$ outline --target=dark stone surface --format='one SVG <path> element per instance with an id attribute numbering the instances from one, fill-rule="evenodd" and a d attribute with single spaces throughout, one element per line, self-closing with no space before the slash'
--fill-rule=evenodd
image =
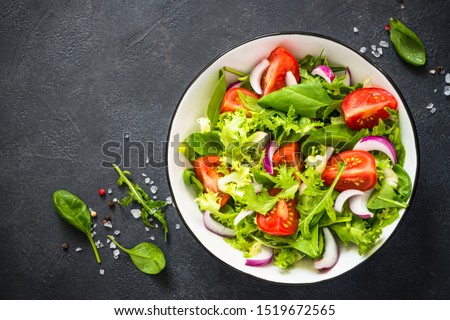
<path id="1" fill-rule="evenodd" d="M 449 238 L 450 217 L 449 158 L 449 98 L 443 95 L 444 77 L 428 73 L 439 64 L 450 71 L 450 5 L 448 1 L 404 1 L 405 8 L 401 10 L 401 2 L 384 0 L 315 1 L 2 1 L 0 5 L 0 258 L 0 299 L 373 299 L 450 299 Z M 101 168 L 101 161 L 111 159 L 102 154 L 102 145 L 109 141 L 123 142 L 123 133 L 131 133 L 130 141 L 155 141 L 151 157 L 161 164 L 164 159 L 164 140 L 176 105 L 187 85 L 210 60 L 237 43 L 268 33 L 283 31 L 308 31 L 332 36 L 358 49 L 389 38 L 384 27 L 390 17 L 398 17 L 419 35 L 427 48 L 428 64 L 423 68 L 412 67 L 401 61 L 390 46 L 379 59 L 366 54 L 389 74 L 401 89 L 416 122 L 421 152 L 420 178 L 414 202 L 394 236 L 375 256 L 354 270 L 338 278 L 314 285 L 284 286 L 263 282 L 232 270 L 205 252 L 182 224 L 181 230 L 174 230 L 175 223 L 182 223 L 173 207 L 166 210 L 171 228 L 170 242 L 165 244 L 160 230 L 147 233 L 141 221 L 132 219 L 127 210 L 116 207 L 111 214 L 114 227 L 122 232 L 119 238 L 124 246 L 132 246 L 153 234 L 166 255 L 168 266 L 160 275 L 150 276 L 140 273 L 124 254 L 114 261 L 110 248 L 101 248 L 102 266 L 97 265 L 86 238 L 58 217 L 52 206 L 51 195 L 55 189 L 66 188 L 77 194 L 99 213 L 97 235 L 103 242 L 107 232 L 100 223 L 102 217 L 111 210 L 97 193 L 99 187 L 113 187 L 113 196 L 121 197 L 125 192 L 115 186 L 116 173 L 110 168 Z M 159 188 L 158 196 L 163 199 L 169 195 L 164 166 L 140 168 L 136 150 L 131 153 L 131 170 L 137 181 L 143 184 L 142 172 L 148 174 Z M 433 115 L 424 107 L 432 102 L 438 110 Z M 62 242 L 70 243 L 68 253 L 61 249 Z M 99 275 L 99 268 L 105 269 L 105 276 Z M 84 248 L 82 252 L 74 252 L 77 246 Z"/>

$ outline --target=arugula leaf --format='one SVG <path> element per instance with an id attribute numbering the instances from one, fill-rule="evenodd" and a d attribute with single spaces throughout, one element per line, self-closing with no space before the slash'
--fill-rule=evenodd
<path id="1" fill-rule="evenodd" d="M 319 225 L 317 224 L 311 228 L 311 236 L 309 239 L 304 237 L 301 233 L 295 240 L 288 240 L 287 242 L 294 248 L 314 259 L 319 257 L 322 255 L 323 247 L 323 238 L 319 237 Z M 322 245 L 320 244 L 320 240 L 322 241 Z M 319 249 L 322 247 L 322 250 Z"/>
<path id="2" fill-rule="evenodd" d="M 329 106 L 332 100 L 320 83 L 315 83 L 311 82 L 309 83 L 302 83 L 277 90 L 259 99 L 257 103 L 265 107 L 271 107 L 277 110 L 288 112 L 290 107 L 293 106 L 297 114 L 306 117 L 313 118 L 317 118 L 317 112 L 325 107 Z"/>
<path id="3" fill-rule="evenodd" d="M 370 209 L 380 209 L 393 207 L 397 207 L 406 208 L 408 205 L 400 200 L 397 196 L 392 186 L 387 183 L 384 183 L 379 191 L 377 191 L 372 195 L 368 201 L 367 207 Z"/>
<path id="4" fill-rule="evenodd" d="M 207 115 L 210 121 L 211 129 L 214 129 L 216 125 L 219 118 L 220 113 L 220 109 L 222 101 L 225 95 L 227 86 L 224 73 L 221 69 L 219 72 L 219 78 L 209 102 L 207 111 Z"/>
<path id="5" fill-rule="evenodd" d="M 160 201 L 162 200 L 155 201 L 149 198 L 148 194 L 137 184 L 133 184 L 128 178 L 127 175 L 131 176 L 130 172 L 125 170 L 123 171 L 114 163 L 113 166 L 119 175 L 119 179 L 117 181 L 117 185 L 122 186 L 124 182 L 128 187 L 128 194 L 130 195 L 118 203 L 124 206 L 128 206 L 132 201 L 136 201 L 138 203 L 142 206 L 141 212 L 141 216 L 143 223 L 152 228 L 154 227 L 149 220 L 150 217 L 155 217 L 162 225 L 165 235 L 165 240 L 167 241 L 168 226 L 165 215 L 160 209 L 168 204 L 164 201 Z"/>

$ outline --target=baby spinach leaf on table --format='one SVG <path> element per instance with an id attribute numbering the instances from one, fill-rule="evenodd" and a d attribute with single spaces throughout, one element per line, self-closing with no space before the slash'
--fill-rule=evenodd
<path id="1" fill-rule="evenodd" d="M 108 238 L 115 243 L 118 247 L 129 255 L 132 261 L 139 270 L 147 274 L 157 274 L 165 268 L 166 263 L 164 255 L 160 248 L 153 244 L 145 242 L 139 244 L 133 248 L 129 249 L 125 248 L 118 243 L 111 235 L 108 235 Z"/>
<path id="2" fill-rule="evenodd" d="M 86 204 L 77 196 L 66 190 L 58 190 L 53 193 L 52 199 L 55 208 L 59 215 L 67 222 L 78 230 L 86 234 L 93 249 L 98 263 L 102 262 L 101 261 L 98 252 L 93 240 L 91 233 L 91 216 L 88 208 Z"/>
<path id="3" fill-rule="evenodd" d="M 130 171 L 122 171 L 117 165 L 113 164 L 113 166 L 119 175 L 119 179 L 117 181 L 117 185 L 122 186 L 124 182 L 128 187 L 128 192 L 129 196 L 118 202 L 123 206 L 128 206 L 132 201 L 136 201 L 138 203 L 142 206 L 141 212 L 141 216 L 143 223 L 152 228 L 154 227 L 149 220 L 150 217 L 156 217 L 161 224 L 165 234 L 165 240 L 167 240 L 168 227 L 165 215 L 160 209 L 168 204 L 164 201 L 160 201 L 162 200 L 155 201 L 149 198 L 148 194 L 137 184 L 131 182 L 126 175 L 131 175 Z"/>
<path id="4" fill-rule="evenodd" d="M 391 19 L 389 23 L 391 27 L 390 30 L 390 38 L 398 55 L 404 60 L 409 63 L 416 66 L 423 66 L 426 62 L 426 55 L 424 45 L 416 34 L 397 19 Z"/>
<path id="5" fill-rule="evenodd" d="M 312 82 L 307 83 L 302 83 L 277 90 L 259 99 L 258 104 L 264 107 L 271 107 L 277 110 L 288 112 L 290 107 L 293 106 L 298 115 L 311 118 L 316 118 L 318 111 L 330 105 L 332 99 L 328 96 L 327 92 L 320 83 Z"/>
<path id="6" fill-rule="evenodd" d="M 221 69 L 219 72 L 219 78 L 209 102 L 207 110 L 207 115 L 210 121 L 211 129 L 214 129 L 219 119 L 220 111 L 221 104 L 226 92 L 227 86 L 224 73 Z"/>

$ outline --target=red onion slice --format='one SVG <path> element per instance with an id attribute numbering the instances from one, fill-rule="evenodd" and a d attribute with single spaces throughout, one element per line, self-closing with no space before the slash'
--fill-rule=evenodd
<path id="1" fill-rule="evenodd" d="M 236 81 L 234 82 L 229 85 L 228 86 L 226 90 L 228 91 L 229 90 L 233 88 L 236 88 L 241 87 L 242 83 L 241 81 Z"/>
<path id="2" fill-rule="evenodd" d="M 298 84 L 297 81 L 297 80 L 291 70 L 286 73 L 285 80 L 286 86 L 292 86 Z"/>
<path id="3" fill-rule="evenodd" d="M 327 66 L 323 65 L 321 65 L 312 70 L 311 74 L 320 76 L 324 79 L 329 83 L 330 83 L 334 80 L 335 76 L 331 69 Z"/>
<path id="4" fill-rule="evenodd" d="M 276 141 L 274 140 L 270 142 L 269 142 L 267 146 L 266 147 L 266 151 L 265 156 L 263 162 L 264 166 L 266 170 L 269 174 L 273 174 L 274 170 L 273 169 L 272 158 L 274 154 L 278 149 L 279 147 Z"/>
<path id="5" fill-rule="evenodd" d="M 343 82 L 345 84 L 343 85 L 350 86 L 351 84 L 351 75 L 350 71 L 348 67 L 346 67 L 345 72 L 346 77 Z"/>
<path id="6" fill-rule="evenodd" d="M 374 151 L 379 151 L 385 153 L 391 160 L 395 164 L 397 161 L 397 156 L 395 148 L 393 144 L 387 138 L 380 136 L 368 136 L 363 138 L 354 146 L 353 150 Z"/>
<path id="7" fill-rule="evenodd" d="M 343 208 L 344 203 L 349 199 L 354 196 L 360 196 L 364 195 L 364 192 L 359 190 L 353 189 L 349 189 L 340 193 L 336 199 L 334 206 L 334 210 L 339 213 L 341 213 Z"/>
<path id="8" fill-rule="evenodd" d="M 246 263 L 244 263 L 248 266 L 264 266 L 270 263 L 273 259 L 274 253 L 273 254 L 273 249 L 262 245 L 260 253 L 255 256 L 251 258 L 246 259 Z"/>
<path id="9" fill-rule="evenodd" d="M 262 76 L 265 70 L 269 67 L 270 63 L 268 59 L 264 59 L 257 63 L 253 69 L 250 74 L 250 84 L 253 89 L 257 94 L 261 95 L 262 93 L 261 82 Z"/>
<path id="10" fill-rule="evenodd" d="M 362 195 L 358 195 L 351 197 L 349 201 L 350 209 L 353 213 L 363 219 L 368 219 L 373 217 L 373 213 L 367 208 L 367 203 L 373 189 L 367 191 Z"/>
<path id="11" fill-rule="evenodd" d="M 246 217 L 254 213 L 256 211 L 251 210 L 247 210 L 245 211 L 241 211 L 235 218 L 233 223 L 235 224 L 233 225 L 238 225 L 240 221 L 241 221 Z"/>
<path id="12" fill-rule="evenodd" d="M 206 210 L 203 214 L 203 222 L 206 228 L 212 232 L 221 236 L 230 238 L 235 237 L 235 230 L 232 229 L 224 226 L 212 218 L 210 212 Z"/>
<path id="13" fill-rule="evenodd" d="M 324 235 L 325 247 L 323 256 L 320 260 L 316 260 L 314 263 L 315 268 L 320 270 L 323 269 L 328 269 L 332 267 L 337 263 L 339 256 L 339 252 L 337 244 L 332 234 L 326 226 L 322 228 Z"/>

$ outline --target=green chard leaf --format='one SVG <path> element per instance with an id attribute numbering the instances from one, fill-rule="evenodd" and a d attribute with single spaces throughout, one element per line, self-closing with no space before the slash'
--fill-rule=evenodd
<path id="1" fill-rule="evenodd" d="M 155 201 L 149 198 L 148 194 L 137 184 L 131 182 L 126 175 L 131 175 L 129 171 L 122 171 L 117 165 L 113 164 L 113 166 L 119 175 L 119 180 L 118 178 L 117 183 L 120 187 L 124 182 L 128 187 L 128 194 L 130 195 L 118 203 L 124 206 L 128 206 L 132 201 L 136 201 L 138 203 L 142 206 L 141 213 L 141 217 L 144 223 L 148 226 L 153 228 L 154 226 L 150 223 L 149 218 L 154 216 L 161 223 L 165 234 L 165 240 L 167 240 L 168 227 L 165 215 L 160 209 L 168 204 L 164 201 Z"/>
<path id="2" fill-rule="evenodd" d="M 108 235 L 108 238 L 112 241 L 122 250 L 129 255 L 132 261 L 139 270 L 147 274 L 157 274 L 165 268 L 166 263 L 164 255 L 160 248 L 153 244 L 146 242 L 141 243 L 130 249 L 125 248 L 118 243 L 111 235 Z"/>
<path id="3" fill-rule="evenodd" d="M 404 60 L 409 63 L 416 66 L 423 66 L 426 62 L 426 57 L 425 48 L 422 42 L 416 34 L 403 24 L 400 20 L 396 19 L 391 19 L 389 23 L 391 27 L 390 30 L 390 38 L 398 55 Z"/>
<path id="4" fill-rule="evenodd" d="M 264 107 L 271 107 L 277 110 L 288 112 L 290 107 L 293 106 L 297 114 L 305 117 L 316 118 L 318 111 L 324 109 L 332 103 L 332 99 L 328 96 L 327 92 L 320 83 L 311 82 L 307 83 L 303 83 L 283 88 L 264 96 L 258 100 L 258 104 Z"/>
<path id="5" fill-rule="evenodd" d="M 214 129 L 218 121 L 220 113 L 220 109 L 222 101 L 225 95 L 227 86 L 224 73 L 221 69 L 219 72 L 219 78 L 209 102 L 207 111 L 207 115 L 210 121 L 211 129 Z"/>
<path id="6" fill-rule="evenodd" d="M 91 234 L 91 216 L 88 208 L 86 204 L 78 197 L 70 192 L 66 190 L 58 190 L 53 193 L 52 199 L 55 208 L 59 215 L 67 222 L 78 230 L 82 232 L 87 236 L 95 254 L 97 262 L 101 263 L 99 255 Z"/>

